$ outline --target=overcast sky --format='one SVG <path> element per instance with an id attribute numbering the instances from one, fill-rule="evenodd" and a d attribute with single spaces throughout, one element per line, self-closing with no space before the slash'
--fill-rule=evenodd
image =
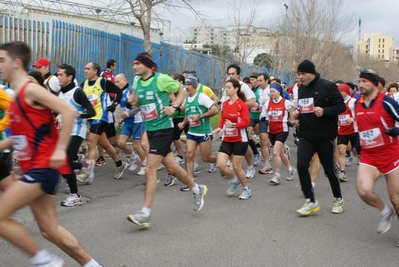
<path id="1" fill-rule="evenodd" d="M 358 25 L 359 17 L 362 17 L 361 39 L 365 33 L 380 33 L 388 35 L 392 35 L 395 39 L 395 45 L 399 45 L 399 29 L 398 25 L 399 9 L 399 0 L 343 0 L 343 7 L 347 15 L 353 14 L 353 31 L 344 42 L 353 44 L 358 35 Z M 171 21 L 172 28 L 171 43 L 182 42 L 189 38 L 189 28 L 196 26 L 203 25 L 204 22 L 195 17 L 191 12 L 187 10 L 178 14 L 170 14 L 161 11 L 161 16 Z M 231 3 L 235 0 L 212 0 L 198 7 L 198 11 L 206 15 L 206 23 L 209 26 L 220 26 L 225 27 L 232 23 L 228 16 L 228 10 L 232 11 Z M 274 20 L 282 15 L 285 9 L 283 5 L 285 3 L 289 4 L 289 1 L 280 0 L 276 1 L 270 0 L 261 0 L 258 6 L 259 14 L 253 24 L 258 27 L 270 28 Z M 246 4 L 241 6 L 243 10 L 250 10 L 254 0 L 236 1 L 236 6 L 239 6 L 241 1 Z"/>

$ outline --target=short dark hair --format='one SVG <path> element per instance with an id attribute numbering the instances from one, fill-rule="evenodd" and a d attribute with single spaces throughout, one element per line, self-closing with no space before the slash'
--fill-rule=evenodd
<path id="1" fill-rule="evenodd" d="M 244 77 L 243 80 L 244 83 L 250 83 L 250 78 L 248 77 Z"/>
<path id="2" fill-rule="evenodd" d="M 108 60 L 106 65 L 108 69 L 109 68 L 110 68 L 116 64 L 116 61 L 113 59 L 109 59 L 111 60 Z"/>
<path id="3" fill-rule="evenodd" d="M 19 41 L 15 41 L 13 42 L 5 43 L 0 46 L 0 50 L 2 50 L 6 51 L 11 58 L 15 59 L 17 58 L 22 60 L 24 70 L 28 72 L 29 66 L 28 68 L 32 55 L 31 49 L 26 43 Z"/>
<path id="4" fill-rule="evenodd" d="M 96 70 L 98 76 L 102 75 L 101 74 L 101 67 L 98 63 L 94 62 L 88 62 L 92 64 L 92 69 L 95 70 Z"/>
<path id="5" fill-rule="evenodd" d="M 59 69 L 63 69 L 65 73 L 67 76 L 71 76 L 72 74 L 72 82 L 75 79 L 76 75 L 76 71 L 71 65 L 65 64 L 63 64 L 59 66 Z"/>
<path id="6" fill-rule="evenodd" d="M 266 82 L 267 81 L 270 85 L 270 82 L 271 84 L 270 77 L 267 73 L 261 73 L 257 76 L 260 77 L 258 76 L 263 76 Z"/>
<path id="7" fill-rule="evenodd" d="M 241 68 L 236 64 L 230 64 L 227 68 L 227 73 L 230 68 L 235 68 L 238 76 L 239 75 L 241 74 Z"/>

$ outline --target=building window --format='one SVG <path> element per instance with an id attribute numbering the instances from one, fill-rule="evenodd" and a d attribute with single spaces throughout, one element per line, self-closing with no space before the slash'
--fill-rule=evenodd
<path id="1" fill-rule="evenodd" d="M 381 42 L 381 39 L 379 39 L 379 42 Z"/>
<path id="2" fill-rule="evenodd" d="M 378 48 L 380 48 L 380 44 L 379 43 Z"/>
<path id="3" fill-rule="evenodd" d="M 382 51 L 383 55 L 384 53 L 384 48 Z"/>
<path id="4" fill-rule="evenodd" d="M 385 40 L 386 39 L 383 39 L 383 44 Z"/>
<path id="5" fill-rule="evenodd" d="M 378 51 L 379 55 L 380 53 L 380 48 Z"/>
<path id="6" fill-rule="evenodd" d="M 384 48 L 384 44 L 383 43 L 382 48 Z"/>

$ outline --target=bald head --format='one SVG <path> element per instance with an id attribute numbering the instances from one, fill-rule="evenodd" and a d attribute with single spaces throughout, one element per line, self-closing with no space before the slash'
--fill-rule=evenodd
<path id="1" fill-rule="evenodd" d="M 127 85 L 127 81 L 126 76 L 122 73 L 115 76 L 115 84 L 121 89 L 122 89 Z"/>

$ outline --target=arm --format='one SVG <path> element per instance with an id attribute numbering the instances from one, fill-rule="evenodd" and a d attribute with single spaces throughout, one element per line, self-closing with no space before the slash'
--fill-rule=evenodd
<path id="1" fill-rule="evenodd" d="M 101 79 L 101 84 L 104 89 L 107 93 L 116 93 L 116 97 L 112 104 L 113 105 L 116 107 L 119 104 L 122 97 L 122 95 L 123 91 L 120 88 L 110 81 L 105 79 Z"/>
<path id="2" fill-rule="evenodd" d="M 77 103 L 83 106 L 85 109 L 84 113 L 82 113 L 78 116 L 81 118 L 89 118 L 94 117 L 96 113 L 91 104 L 87 98 L 86 94 L 84 93 L 82 89 L 77 89 L 74 94 L 74 98 L 76 102 Z"/>
<path id="3" fill-rule="evenodd" d="M 139 112 L 140 112 L 140 108 L 136 107 L 133 108 L 128 111 L 129 115 L 129 117 L 133 117 L 134 116 Z"/>
<path id="4" fill-rule="evenodd" d="M 241 104 L 241 121 L 236 123 L 235 124 L 235 128 L 241 129 L 243 128 L 247 128 L 250 124 L 249 110 L 248 109 L 246 105 L 247 104 Z"/>
<path id="5" fill-rule="evenodd" d="M 328 90 L 329 94 L 328 96 L 330 104 L 329 106 L 323 108 L 323 115 L 327 117 L 331 117 L 338 116 L 338 115 L 346 110 L 346 107 L 341 94 L 338 90 L 336 86 L 332 84 L 325 90 Z"/>

